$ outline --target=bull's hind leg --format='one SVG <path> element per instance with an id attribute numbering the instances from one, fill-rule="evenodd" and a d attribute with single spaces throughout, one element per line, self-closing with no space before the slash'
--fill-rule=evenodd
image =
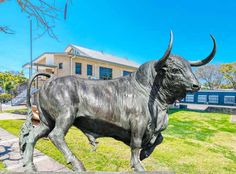
<path id="1" fill-rule="evenodd" d="M 73 124 L 74 120 L 75 120 L 71 113 L 68 111 L 67 113 L 59 115 L 59 116 L 56 120 L 55 128 L 52 131 L 49 135 L 49 137 L 55 146 L 62 152 L 66 159 L 68 164 L 69 163 L 72 164 L 74 172 L 75 171 L 85 171 L 85 169 L 81 161 L 74 156 L 74 155 L 68 147 L 66 143 L 64 138 L 69 129 Z"/>
<path id="2" fill-rule="evenodd" d="M 25 151 L 23 153 L 23 165 L 25 168 L 25 170 L 29 172 L 36 171 L 36 168 L 33 163 L 33 155 L 34 147 L 38 139 L 41 139 L 39 138 L 47 136 L 50 131 L 50 128 L 43 123 L 40 123 L 40 125 L 32 129 L 30 133 L 29 134 L 26 144 Z"/>

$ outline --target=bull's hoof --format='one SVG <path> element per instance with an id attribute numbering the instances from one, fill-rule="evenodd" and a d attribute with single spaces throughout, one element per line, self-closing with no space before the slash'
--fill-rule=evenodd
<path id="1" fill-rule="evenodd" d="M 81 163 L 83 162 L 81 162 L 75 158 L 74 157 L 73 161 L 70 162 L 71 166 L 72 164 L 73 170 L 73 171 L 77 172 L 81 172 L 86 171 L 86 170 L 83 164 Z"/>
<path id="2" fill-rule="evenodd" d="M 139 163 L 135 165 L 134 168 L 135 173 L 136 172 L 140 172 L 145 171 L 145 170 L 141 163 Z"/>
<path id="3" fill-rule="evenodd" d="M 24 172 L 28 173 L 37 172 L 37 169 L 33 163 L 31 163 L 24 166 Z"/>
<path id="4" fill-rule="evenodd" d="M 87 170 L 83 167 L 85 166 L 73 166 L 73 171 L 76 172 L 83 172 Z"/>

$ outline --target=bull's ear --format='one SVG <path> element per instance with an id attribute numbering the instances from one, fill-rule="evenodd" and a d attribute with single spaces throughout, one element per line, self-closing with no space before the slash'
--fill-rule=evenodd
<path id="1" fill-rule="evenodd" d="M 154 67 L 156 71 L 160 70 L 160 67 L 161 69 L 164 65 L 166 61 L 170 55 L 172 49 L 173 39 L 173 34 L 171 30 L 170 35 L 170 39 L 168 47 L 165 53 L 160 60 L 159 60 L 155 63 Z"/>
<path id="2" fill-rule="evenodd" d="M 167 69 L 168 68 L 164 65 L 165 66 L 155 67 L 155 72 L 156 70 L 157 74 L 164 75 L 166 73 Z"/>
<path id="3" fill-rule="evenodd" d="M 161 71 L 166 71 L 167 69 L 166 65 L 165 67 L 165 62 L 156 62 L 154 66 L 156 72 Z"/>

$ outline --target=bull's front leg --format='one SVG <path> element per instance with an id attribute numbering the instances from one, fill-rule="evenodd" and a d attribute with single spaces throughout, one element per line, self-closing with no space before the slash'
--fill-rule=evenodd
<path id="1" fill-rule="evenodd" d="M 145 123 L 137 117 L 131 121 L 131 141 L 130 145 L 131 149 L 131 168 L 133 168 L 135 172 L 136 171 L 145 171 L 145 170 L 140 161 L 140 153 L 142 144 L 142 140 L 145 130 L 144 125 Z"/>
<path id="2" fill-rule="evenodd" d="M 131 168 L 133 168 L 135 172 L 136 171 L 145 171 L 145 170 L 141 163 L 139 159 L 139 156 L 141 148 L 137 148 L 131 147 Z"/>

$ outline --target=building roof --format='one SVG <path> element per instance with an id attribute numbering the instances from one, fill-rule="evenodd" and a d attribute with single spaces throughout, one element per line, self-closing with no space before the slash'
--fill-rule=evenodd
<path id="1" fill-rule="evenodd" d="M 71 50 L 71 48 L 75 49 L 77 51 L 76 54 L 77 55 L 88 57 L 94 59 L 103 61 L 108 62 L 119 64 L 132 67 L 138 68 L 140 65 L 135 62 L 129 60 L 125 58 L 122 58 L 105 53 L 101 51 L 98 51 L 86 48 L 79 46 L 73 45 L 69 45 L 64 51 L 69 53 Z"/>
<path id="2" fill-rule="evenodd" d="M 74 45 L 70 45 L 66 47 L 65 52 L 46 52 L 37 57 L 33 60 L 33 65 L 39 61 L 47 55 L 53 54 L 54 55 L 74 55 L 92 59 L 101 61 L 106 62 L 117 64 L 130 67 L 137 68 L 140 66 L 140 65 L 135 62 L 129 60 L 125 58 L 122 58 L 105 53 L 101 51 L 98 51 L 86 48 L 79 46 Z M 23 65 L 23 68 L 28 68 L 30 65 L 30 63 L 27 63 Z M 73 52 L 70 51 L 73 49 Z"/>
<path id="3" fill-rule="evenodd" d="M 50 56 L 50 54 L 55 55 L 55 54 L 60 55 L 68 55 L 68 53 L 62 52 L 45 52 L 43 53 L 37 57 L 32 61 L 34 66 L 36 65 L 37 67 L 36 62 L 41 60 L 45 55 L 49 54 Z M 30 66 L 30 62 L 26 63 L 21 67 L 24 68 L 29 68 Z M 38 66 L 40 66 L 39 64 Z"/>

